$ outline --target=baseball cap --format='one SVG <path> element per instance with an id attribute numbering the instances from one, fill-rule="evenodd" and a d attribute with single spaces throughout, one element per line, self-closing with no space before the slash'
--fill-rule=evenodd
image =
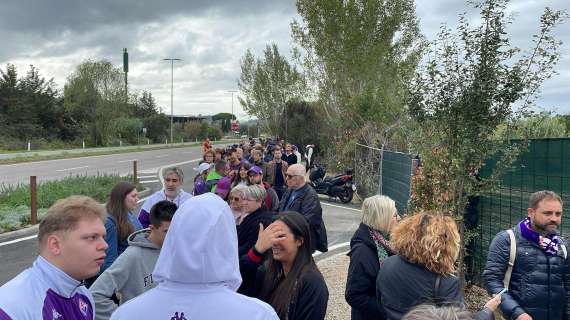
<path id="1" fill-rule="evenodd" d="M 200 164 L 198 168 L 194 168 L 194 170 L 199 172 L 199 174 L 203 174 L 202 173 L 210 168 L 210 164 L 203 162 L 205 163 Z"/>
<path id="2" fill-rule="evenodd" d="M 248 170 L 248 174 L 253 173 L 257 174 L 261 174 L 263 173 L 262 169 L 258 166 L 254 166 L 252 167 Z"/>
<path id="3" fill-rule="evenodd" d="M 218 182 L 215 189 L 215 193 L 222 197 L 223 198 L 225 198 L 229 192 L 231 188 L 231 179 L 228 177 L 222 177 Z"/>

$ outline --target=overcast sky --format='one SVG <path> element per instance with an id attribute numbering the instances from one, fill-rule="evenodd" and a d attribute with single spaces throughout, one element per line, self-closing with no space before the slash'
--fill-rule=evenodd
<path id="1" fill-rule="evenodd" d="M 48 0 L 1 0 L 0 5 L 0 67 L 4 70 L 7 63 L 15 64 L 20 74 L 24 74 L 32 64 L 38 67 L 42 76 L 53 78 L 60 89 L 78 64 L 88 59 L 94 60 L 107 59 L 120 68 L 122 64 L 122 49 L 128 48 L 130 58 L 129 73 L 130 90 L 149 90 L 166 113 L 170 113 L 170 64 L 162 58 L 181 58 L 182 62 L 176 62 L 174 70 L 174 114 L 212 114 L 231 111 L 231 95 L 227 90 L 235 90 L 240 73 L 239 60 L 248 47 L 259 57 L 267 43 L 276 42 L 282 53 L 288 55 L 293 44 L 290 35 L 290 22 L 297 17 L 294 1 L 277 0 L 191 0 L 152 1 L 148 0 Z M 557 68 L 559 74 L 545 83 L 539 104 L 542 108 L 560 113 L 570 113 L 570 22 L 555 33 L 565 43 L 562 48 L 563 56 Z M 545 6 L 570 11 L 570 0 L 512 0 L 511 10 L 516 13 L 516 21 L 508 30 L 515 44 L 525 48 L 531 45 L 531 37 L 538 29 L 538 19 Z M 434 38 L 441 23 L 456 26 L 458 14 L 469 9 L 463 0 L 418 0 L 417 11 L 423 33 L 430 40 Z M 239 118 L 246 117 L 234 95 L 234 109 Z"/>

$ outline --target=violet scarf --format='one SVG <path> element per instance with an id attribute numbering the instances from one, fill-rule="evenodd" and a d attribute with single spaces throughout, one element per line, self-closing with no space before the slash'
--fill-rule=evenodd
<path id="1" fill-rule="evenodd" d="M 522 236 L 526 239 L 537 244 L 544 250 L 547 255 L 556 255 L 558 252 L 559 246 L 561 242 L 561 238 L 556 234 L 546 236 L 542 236 L 531 228 L 530 218 L 527 217 L 520 222 L 519 225 L 521 232 Z"/>

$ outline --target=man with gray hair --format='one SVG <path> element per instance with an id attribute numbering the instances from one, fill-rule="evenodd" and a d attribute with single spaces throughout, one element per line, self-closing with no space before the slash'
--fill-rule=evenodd
<path id="1" fill-rule="evenodd" d="M 326 230 L 322 216 L 322 208 L 317 194 L 313 188 L 305 181 L 305 167 L 301 164 L 293 164 L 287 168 L 287 172 L 285 175 L 285 181 L 288 188 L 281 199 L 278 212 L 289 211 L 296 211 L 302 214 L 310 225 L 312 241 L 312 251 L 318 250 L 322 252 L 328 251 L 328 244 Z"/>
<path id="2" fill-rule="evenodd" d="M 149 216 L 151 208 L 160 201 L 166 200 L 176 204 L 178 208 L 186 201 L 193 196 L 181 189 L 183 183 L 184 177 L 183 171 L 178 167 L 169 167 L 164 169 L 162 173 L 163 183 L 164 188 L 151 195 L 144 203 L 139 213 L 139 217 L 138 218 L 144 228 L 148 228 L 150 221 Z"/>
<path id="3" fill-rule="evenodd" d="M 503 231 L 496 235 L 490 246 L 486 264 L 483 274 L 487 291 L 491 294 L 496 294 L 505 288 L 509 290 L 502 294 L 501 310 L 506 319 L 528 320 L 533 319 L 570 319 L 570 266 L 568 262 L 565 242 L 559 234 L 558 229 L 561 223 L 562 211 L 562 200 L 559 195 L 551 191 L 540 191 L 531 194 L 527 211 L 527 217 L 511 229 Z"/>

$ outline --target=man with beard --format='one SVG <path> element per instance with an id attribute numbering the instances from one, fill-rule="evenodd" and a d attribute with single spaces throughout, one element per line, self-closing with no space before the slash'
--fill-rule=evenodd
<path id="1" fill-rule="evenodd" d="M 148 228 L 150 223 L 149 214 L 151 209 L 157 202 L 165 200 L 169 201 L 175 204 L 179 207 L 186 201 L 193 196 L 181 189 L 184 177 L 183 171 L 178 167 L 168 167 L 163 172 L 164 187 L 163 189 L 152 194 L 144 203 L 140 211 L 138 218 L 144 228 Z"/>
<path id="2" fill-rule="evenodd" d="M 266 166 L 266 171 L 264 175 L 264 179 L 275 190 L 280 200 L 285 190 L 285 174 L 287 171 L 288 166 L 287 162 L 282 160 L 282 152 L 280 147 L 276 146 L 273 152 L 273 158 Z"/>
<path id="3" fill-rule="evenodd" d="M 487 291 L 491 294 L 496 294 L 505 288 L 509 290 L 502 295 L 500 308 L 505 318 L 521 320 L 538 319 L 568 319 L 570 315 L 570 270 L 565 243 L 558 231 L 561 222 L 562 212 L 562 201 L 559 195 L 551 191 L 541 191 L 533 193 L 530 197 L 527 217 L 511 229 L 497 234 L 491 243 L 485 268 L 483 274 Z"/>
<path id="4" fill-rule="evenodd" d="M 262 185 L 266 191 L 265 198 L 263 204 L 264 208 L 269 211 L 276 212 L 278 208 L 279 203 L 279 199 L 274 189 L 266 182 L 262 181 L 263 173 L 262 169 L 257 166 L 253 166 L 248 172 L 248 179 L 250 185 Z"/>

